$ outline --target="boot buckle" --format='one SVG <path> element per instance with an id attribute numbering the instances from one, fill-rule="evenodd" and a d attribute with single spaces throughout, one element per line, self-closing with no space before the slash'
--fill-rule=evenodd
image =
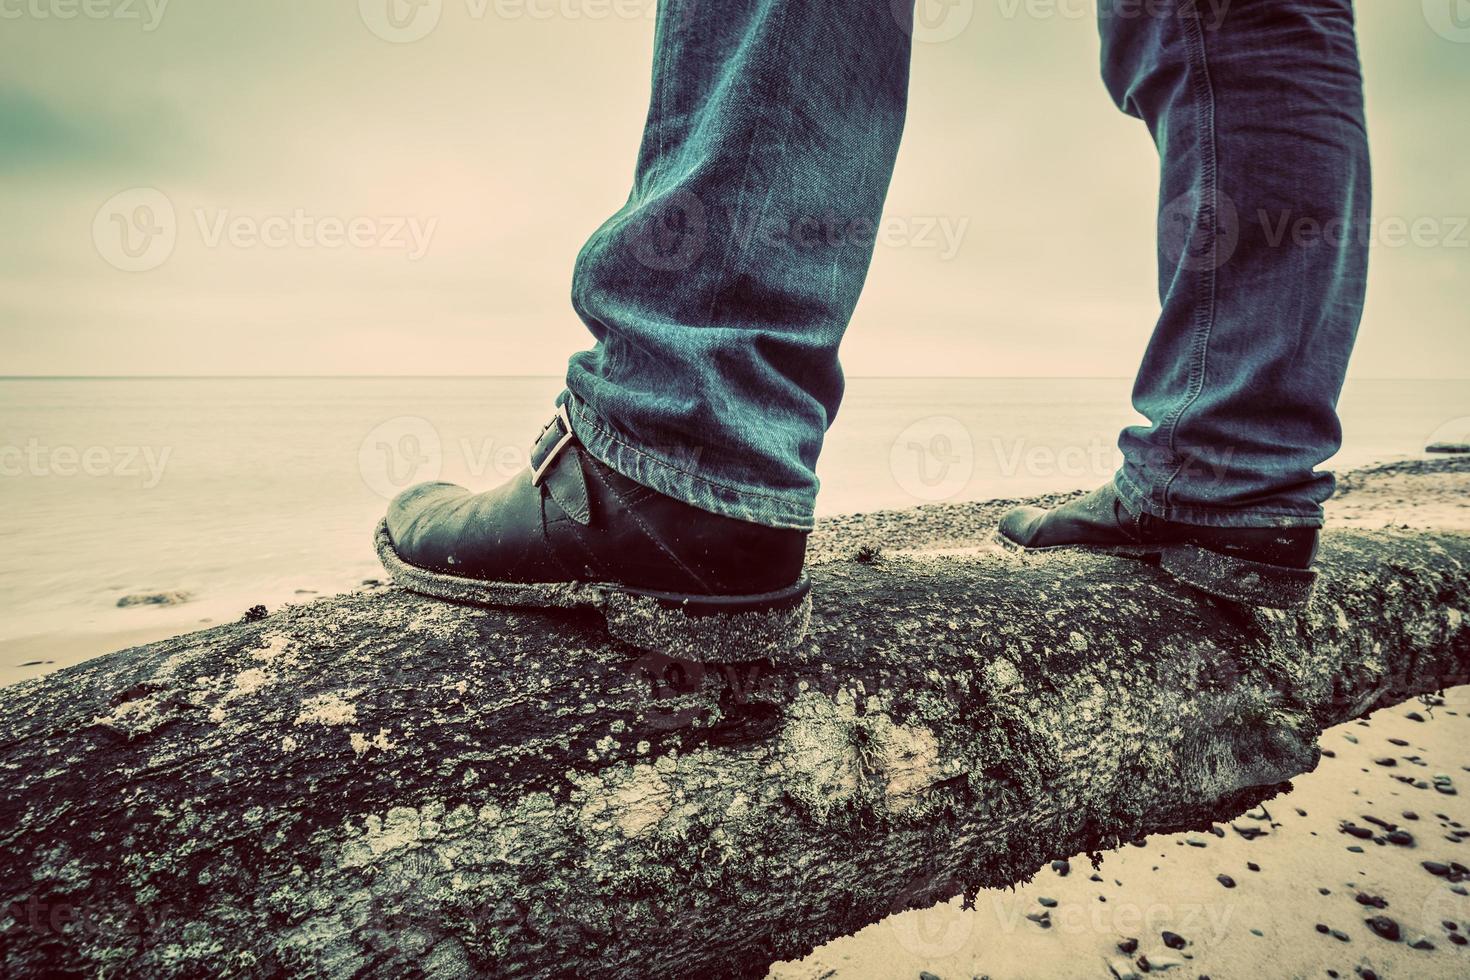
<path id="1" fill-rule="evenodd" d="M 530 486 L 538 486 L 557 458 L 574 437 L 566 403 L 557 406 L 557 413 L 546 425 L 532 447 L 530 455 L 531 473 Z"/>

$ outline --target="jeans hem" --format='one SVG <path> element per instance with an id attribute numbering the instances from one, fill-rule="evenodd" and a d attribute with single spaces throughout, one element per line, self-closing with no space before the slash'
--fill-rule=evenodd
<path id="1" fill-rule="evenodd" d="M 625 477 L 665 495 L 711 513 L 769 527 L 807 531 L 814 528 L 814 499 L 792 500 L 765 490 L 728 486 L 690 473 L 619 436 L 581 399 L 568 391 L 561 397 L 567 403 L 574 433 L 589 454 Z"/>
<path id="2" fill-rule="evenodd" d="M 1323 514 L 1319 505 L 1309 509 L 1290 509 L 1279 506 L 1267 507 L 1234 507 L 1159 505 L 1155 503 L 1152 494 L 1137 485 L 1123 469 L 1119 469 L 1113 479 L 1114 488 L 1131 514 L 1145 514 L 1158 519 L 1199 526 L 1218 527 L 1298 527 L 1321 528 L 1324 523 Z"/>

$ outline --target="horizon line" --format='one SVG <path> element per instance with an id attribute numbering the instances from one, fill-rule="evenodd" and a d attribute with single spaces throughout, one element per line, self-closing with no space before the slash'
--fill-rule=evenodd
<path id="1" fill-rule="evenodd" d="M 560 375 L 526 374 L 344 374 L 0 374 L 0 381 L 109 380 L 539 380 L 560 378 Z M 1131 375 L 927 375 L 847 374 L 846 380 L 1131 380 Z M 1348 377 L 1348 381 L 1470 381 L 1470 377 L 1446 376 L 1362 375 Z"/>

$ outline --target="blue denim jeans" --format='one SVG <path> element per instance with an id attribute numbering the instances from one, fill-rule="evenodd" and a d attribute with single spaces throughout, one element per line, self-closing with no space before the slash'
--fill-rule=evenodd
<path id="1" fill-rule="evenodd" d="M 572 301 L 597 343 L 570 360 L 566 387 L 573 427 L 592 455 L 637 482 L 706 510 L 775 527 L 811 528 L 817 487 L 815 462 L 844 390 L 837 348 L 863 286 L 904 122 L 913 0 L 661 0 L 657 22 L 652 97 L 630 198 L 589 240 L 577 260 Z M 1120 108 L 1146 122 L 1160 151 L 1159 271 L 1162 309 L 1137 379 L 1133 403 L 1151 424 L 1124 430 L 1116 485 L 1128 507 L 1163 518 L 1210 525 L 1318 525 L 1333 478 L 1314 469 L 1340 445 L 1335 407 L 1361 312 L 1366 269 L 1369 174 L 1352 0 L 1100 0 L 1104 79 Z"/>

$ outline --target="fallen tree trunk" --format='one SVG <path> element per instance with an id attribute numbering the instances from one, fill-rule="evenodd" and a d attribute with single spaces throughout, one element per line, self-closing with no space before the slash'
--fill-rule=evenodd
<path id="1" fill-rule="evenodd" d="M 850 533 L 820 549 L 813 630 L 798 662 L 697 667 L 611 645 L 596 618 L 461 608 L 386 588 L 290 607 L 263 621 L 227 626 L 110 655 L 0 692 L 0 894 L 11 922 L 0 936 L 8 976 L 50 969 L 137 974 L 503 974 L 593 977 L 753 975 L 896 911 L 1027 878 L 1048 860 L 1233 817 L 1316 765 L 1322 728 L 1463 679 L 1470 665 L 1470 537 L 1423 532 L 1328 533 L 1322 550 L 1323 586 L 1301 615 L 1244 609 L 1180 588 L 1150 566 L 1097 557 L 1023 558 L 989 550 L 876 557 Z"/>

